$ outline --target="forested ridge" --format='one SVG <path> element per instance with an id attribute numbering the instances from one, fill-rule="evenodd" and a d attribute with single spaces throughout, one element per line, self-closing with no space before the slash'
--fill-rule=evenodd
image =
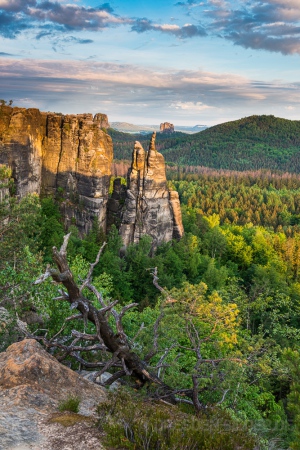
<path id="1" fill-rule="evenodd" d="M 157 150 L 163 153 L 167 163 L 173 163 L 183 165 L 204 166 L 219 169 L 225 169 L 241 171 L 247 170 L 270 169 L 300 173 L 300 121 L 295 121 L 264 115 L 255 115 L 238 120 L 221 124 L 192 135 L 186 135 L 182 133 L 175 133 L 170 136 L 158 133 L 157 140 Z M 141 135 L 131 135 L 124 133 L 119 133 L 113 130 L 108 130 L 114 141 L 114 153 L 116 159 L 131 159 L 132 141 L 141 140 L 142 145 L 147 145 L 147 135 L 141 139 Z"/>
<path id="2" fill-rule="evenodd" d="M 185 234 L 181 240 L 163 244 L 152 254 L 150 237 L 144 236 L 138 244 L 131 244 L 120 257 L 121 242 L 116 227 L 112 227 L 106 237 L 96 223 L 88 236 L 80 237 L 74 225 L 65 231 L 59 209 L 60 199 L 42 198 L 32 195 L 19 200 L 11 196 L 0 203 L 0 343 L 2 352 L 11 342 L 22 337 L 16 321 L 30 318 L 28 328 L 31 333 L 46 334 L 48 339 L 56 335 L 65 322 L 61 337 L 64 344 L 74 327 L 82 333 L 95 333 L 95 326 L 76 319 L 64 322 L 71 315 L 68 303 L 52 299 L 60 295 L 59 286 L 47 280 L 39 285 L 32 284 L 52 261 L 52 247 L 61 245 L 66 231 L 71 232 L 68 247 L 68 262 L 77 283 L 89 273 L 89 263 L 95 261 L 99 248 L 107 241 L 99 262 L 94 268 L 93 284 L 108 302 L 118 299 L 117 312 L 133 301 L 139 305 L 123 316 L 123 327 L 137 355 L 150 354 L 149 367 L 156 370 L 163 382 L 180 390 L 190 390 L 196 379 L 200 411 L 197 426 L 192 422 L 193 410 L 178 411 L 178 418 L 189 439 L 199 446 L 185 448 L 252 449 L 298 449 L 300 430 L 299 416 L 300 315 L 300 179 L 297 175 L 279 174 L 269 172 L 227 173 L 209 172 L 200 174 L 180 174 L 169 181 L 180 193 Z M 155 415 L 145 414 L 145 408 L 140 405 L 140 416 L 146 420 L 171 421 L 170 416 L 152 407 L 146 408 Z M 129 448 L 143 448 L 122 435 L 121 425 L 115 425 L 113 446 L 119 449 L 126 438 Z M 9 171 L 2 169 L 0 189 L 11 188 Z M 106 360 L 106 355 L 95 353 L 84 356 L 89 362 Z M 157 268 L 158 283 L 165 290 L 160 292 L 153 283 L 153 268 Z M 135 408 L 126 399 L 120 413 Z M 178 432 L 179 423 L 173 411 L 174 434 Z M 79 364 L 67 355 L 67 361 L 75 370 Z M 168 435 L 169 442 L 180 437 Z M 207 435 L 196 434 L 202 428 Z M 144 394 L 149 395 L 153 386 Z M 153 352 L 155 342 L 157 353 Z"/>

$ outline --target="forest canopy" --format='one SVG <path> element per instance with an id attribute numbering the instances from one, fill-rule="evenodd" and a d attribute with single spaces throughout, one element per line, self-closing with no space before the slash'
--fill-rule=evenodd
<path id="1" fill-rule="evenodd" d="M 259 174 L 196 174 L 169 181 L 180 193 L 185 234 L 181 240 L 164 244 L 151 253 L 151 238 L 145 235 L 138 244 L 129 245 L 124 255 L 120 256 L 121 241 L 117 230 L 113 225 L 106 236 L 95 222 L 90 234 L 80 237 L 74 225 L 69 228 L 68 263 L 77 283 L 88 275 L 90 262 L 95 261 L 99 248 L 106 241 L 99 263 L 94 267 L 93 282 L 107 303 L 119 299 L 118 311 L 131 302 L 138 304 L 123 317 L 124 331 L 140 356 L 150 352 L 157 332 L 157 353 L 150 362 L 165 383 L 182 390 L 192 388 L 193 375 L 197 375 L 199 403 L 213 414 L 227 414 L 234 423 L 245 427 L 244 441 L 253 439 L 262 448 L 299 448 L 299 422 L 300 270 L 300 182 L 297 176 L 289 177 L 264 172 Z M 76 321 L 64 322 L 70 315 L 69 304 L 52 300 L 59 295 L 58 286 L 48 281 L 39 285 L 32 284 L 52 261 L 52 246 L 61 247 L 65 233 L 58 203 L 53 199 L 30 195 L 20 200 L 9 196 L 0 203 L 0 266 L 0 315 L 1 351 L 20 336 L 18 320 L 27 321 L 30 332 L 40 334 L 39 328 L 45 330 L 50 339 L 66 324 L 61 335 L 65 340 L 76 326 L 80 332 L 95 332 L 95 326 Z M 157 268 L 159 283 L 167 294 L 163 294 L 153 285 L 153 268 Z M 2 186 L 9 190 L 8 172 L 2 175 Z M 70 358 L 68 363 L 77 368 L 79 363 Z M 164 305 L 166 295 L 173 301 Z M 104 357 L 97 353 L 98 360 Z"/>
<path id="2" fill-rule="evenodd" d="M 240 171 L 250 170 L 269 169 L 300 173 L 300 121 L 295 121 L 264 115 L 255 115 L 238 120 L 217 125 L 195 134 L 189 135 L 177 132 L 170 135 L 157 133 L 157 150 L 163 154 L 167 163 L 194 166 L 199 166 Z M 115 159 L 120 160 L 130 160 L 134 140 L 140 141 L 146 150 L 149 136 L 133 135 L 118 132 L 110 128 L 109 132 L 113 138 Z"/>

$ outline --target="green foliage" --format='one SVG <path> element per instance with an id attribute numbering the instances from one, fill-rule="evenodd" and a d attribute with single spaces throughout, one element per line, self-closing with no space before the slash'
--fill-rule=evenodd
<path id="1" fill-rule="evenodd" d="M 67 411 L 73 412 L 74 413 L 78 413 L 79 411 L 79 407 L 81 400 L 79 397 L 75 396 L 71 396 L 60 402 L 58 408 L 60 412 Z"/>
<path id="2" fill-rule="evenodd" d="M 124 186 L 128 185 L 127 184 L 127 182 L 125 178 L 123 177 L 117 177 L 111 176 L 110 181 L 109 191 L 109 195 L 111 195 L 113 192 L 113 187 L 115 179 L 118 178 L 121 180 L 121 184 Z"/>
<path id="3" fill-rule="evenodd" d="M 20 266 L 21 258 L 21 254 L 25 246 L 28 246 L 32 252 L 36 252 L 39 248 L 40 243 L 41 227 L 40 227 L 42 216 L 40 204 L 38 196 L 34 195 L 29 195 L 18 201 L 13 198 L 0 203 L 0 236 L 1 240 L 0 253 L 0 269 L 7 262 L 12 263 L 16 266 Z"/>
<path id="4" fill-rule="evenodd" d="M 141 450 L 176 450 L 179 444 L 181 450 L 192 450 L 200 448 L 204 450 L 217 449 L 215 450 L 253 449 L 257 440 L 252 436 L 246 426 L 239 422 L 233 420 L 226 412 L 219 409 L 211 409 L 205 414 L 201 414 L 197 417 L 183 412 L 177 407 L 164 405 L 160 403 L 151 403 L 138 398 L 133 399 L 130 393 L 124 390 L 114 394 L 110 394 L 107 401 L 99 405 L 98 409 L 100 429 L 104 430 L 106 434 L 106 445 L 112 445 L 116 448 L 122 448 Z"/>
<path id="5" fill-rule="evenodd" d="M 209 223 L 214 216 L 219 218 L 221 225 L 227 223 L 241 225 L 249 224 L 260 225 L 280 230 L 288 230 L 289 225 L 298 229 L 300 209 L 300 180 L 299 175 L 279 174 L 268 172 L 248 172 L 244 173 L 234 172 L 226 173 L 206 170 L 202 173 L 186 176 L 187 180 L 173 180 L 174 187 L 178 190 L 183 208 L 184 215 L 189 215 L 193 222 L 199 225 L 200 215 Z M 196 228 L 192 228 L 184 216 L 185 229 L 197 234 Z"/>
<path id="6" fill-rule="evenodd" d="M 251 116 L 239 120 L 221 124 L 192 135 L 186 135 L 182 133 L 175 133 L 170 136 L 164 136 L 162 132 L 157 134 L 157 149 L 162 152 L 165 157 L 166 161 L 178 164 L 192 166 L 201 166 L 242 171 L 247 170 L 255 170 L 266 168 L 292 172 L 300 172 L 298 155 L 300 142 L 300 122 L 262 115 L 263 116 Z M 114 151 L 116 159 L 130 159 L 134 141 L 141 138 L 136 135 L 131 135 L 109 130 L 114 140 Z M 148 136 L 140 142 L 147 148 Z"/>
<path id="7" fill-rule="evenodd" d="M 292 442 L 290 442 L 290 448 L 294 450 L 300 450 L 300 356 L 299 351 L 288 348 L 284 351 L 283 355 L 284 359 L 287 364 L 290 371 L 290 380 L 291 378 L 290 392 L 287 397 L 288 403 L 288 410 L 292 416 L 293 424 L 293 429 Z"/>
<path id="8" fill-rule="evenodd" d="M 8 167 L 0 164 L 0 182 L 9 180 L 11 178 L 12 174 L 12 170 Z M 0 187 L 3 187 L 2 183 L 1 185 L 0 183 Z"/>
<path id="9" fill-rule="evenodd" d="M 160 406 L 124 400 L 124 416 L 115 416 L 111 410 L 104 421 L 110 437 L 115 429 L 117 441 L 110 440 L 111 445 L 142 449 L 146 438 L 152 446 L 163 445 L 168 449 L 189 435 L 196 448 L 226 448 L 224 433 L 211 433 L 216 441 L 209 440 L 205 427 L 215 430 L 212 422 L 229 418 L 230 427 L 237 423 L 245 432 L 246 424 L 265 442 L 265 448 L 287 448 L 290 439 L 292 448 L 299 448 L 299 399 L 300 289 L 300 177 L 266 173 L 226 174 L 207 172 L 200 175 L 186 176 L 186 180 L 173 181 L 181 196 L 185 236 L 179 241 L 165 243 L 154 253 L 151 249 L 151 238 L 147 236 L 124 249 L 116 226 L 105 236 L 96 219 L 88 235 L 81 237 L 73 224 L 68 231 L 72 232 L 68 248 L 70 267 L 78 284 L 85 277 L 104 240 L 107 244 L 93 274 L 93 283 L 106 299 L 119 299 L 119 307 L 134 300 L 140 306 L 124 315 L 123 323 L 132 347 L 142 358 L 153 349 L 154 326 L 162 312 L 157 329 L 157 352 L 148 363 L 164 381 L 172 386 L 187 389 L 192 389 L 192 375 L 196 375 L 199 383 L 198 399 L 209 413 L 209 417 L 182 416 L 178 408 L 171 409 L 177 422 L 172 422 L 169 412 Z M 30 330 L 53 337 L 71 314 L 68 303 L 53 301 L 58 295 L 58 286 L 48 281 L 35 287 L 32 283 L 45 269 L 45 263 L 51 263 L 51 246 L 60 246 L 65 232 L 59 209 L 53 199 L 28 196 L 22 199 L 6 198 L 0 205 L 0 341 L 1 351 L 22 336 L 16 324 L 18 316 L 22 321 L 29 313 L 36 313 L 44 322 L 29 325 Z M 80 331 L 94 332 L 94 325 L 72 320 L 66 323 L 61 336 L 65 339 L 75 327 Z M 163 295 L 154 287 L 151 272 L 152 267 L 157 267 L 160 286 L 169 291 Z M 143 411 L 129 423 L 129 413 L 140 406 Z M 83 293 L 97 306 L 97 301 L 86 288 Z M 10 174 L 4 170 L 1 175 L 5 184 Z M 195 346 L 199 348 L 202 357 L 197 359 Z M 293 348 L 281 356 L 285 347 Z M 240 442 L 229 441 L 232 448 Z M 90 358 L 98 359 L 99 355 L 94 353 Z M 170 427 L 161 426 L 163 419 Z M 201 420 L 196 425 L 189 420 Z M 291 421 L 292 433 L 287 421 Z M 161 359 L 160 368 L 155 368 Z"/>

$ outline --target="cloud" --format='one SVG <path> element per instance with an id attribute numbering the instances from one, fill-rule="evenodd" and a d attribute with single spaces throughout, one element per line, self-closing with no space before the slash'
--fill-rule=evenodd
<path id="1" fill-rule="evenodd" d="M 205 110 L 209 108 L 212 108 L 212 106 L 210 106 L 206 105 L 201 102 L 194 102 L 188 101 L 190 102 L 179 102 L 171 104 L 171 107 L 175 107 L 173 108 L 178 109 L 193 111 L 196 112 Z"/>
<path id="2" fill-rule="evenodd" d="M 79 5 L 48 0 L 0 0 L 0 34 L 5 37 L 14 38 L 21 32 L 26 29 L 32 29 L 36 30 L 38 39 L 47 35 L 52 31 L 59 32 L 88 30 L 93 31 L 99 31 L 109 27 L 119 26 L 125 24 L 132 23 L 132 20 L 125 17 L 120 17 L 113 12 L 113 8 L 107 2 L 95 8 L 80 6 Z M 48 34 L 42 31 L 46 25 L 48 29 Z"/>
<path id="3" fill-rule="evenodd" d="M 299 0 L 263 0 L 245 1 L 241 0 L 237 1 L 231 0 L 226 1 L 222 0 L 207 0 L 199 3 L 191 1 L 177 3 L 178 6 L 183 6 L 189 9 L 194 8 L 193 15 L 196 10 L 203 21 L 203 27 L 209 35 L 218 36 L 245 48 L 250 48 L 258 50 L 263 50 L 285 54 L 300 54 L 300 4 Z"/>
<path id="4" fill-rule="evenodd" d="M 13 98 L 15 104 L 23 104 L 21 99 L 28 98 L 42 110 L 53 110 L 65 113 L 95 112 L 99 111 L 127 119 L 130 111 L 134 111 L 135 117 L 167 119 L 171 116 L 176 122 L 205 120 L 215 123 L 222 117 L 228 120 L 233 117 L 238 118 L 244 115 L 258 114 L 271 114 L 280 115 L 284 109 L 288 114 L 299 115 L 300 83 L 286 84 L 277 81 L 263 82 L 228 73 L 216 73 L 204 71 L 193 71 L 189 70 L 173 71 L 151 68 L 144 69 L 133 65 L 61 60 L 52 61 L 21 60 L 0 58 L 0 84 L 7 97 Z M 276 113 L 276 104 L 280 105 Z"/>
<path id="5" fill-rule="evenodd" d="M 201 89 L 201 95 L 210 96 L 213 91 L 218 92 L 222 89 L 229 92 L 232 91 L 236 97 L 243 96 L 245 92 L 260 90 L 263 85 L 257 82 L 253 83 L 246 78 L 238 75 L 200 71 L 184 70 L 176 71 L 148 69 L 133 65 L 77 61 L 66 61 L 58 60 L 54 61 L 20 60 L 12 60 L 8 59 L 0 61 L 0 78 L 4 73 L 16 79 L 18 77 L 27 77 L 38 78 L 42 81 L 47 80 L 60 79 L 67 83 L 72 81 L 92 83 L 97 82 L 111 83 L 113 85 L 122 85 L 133 89 L 148 88 L 166 91 L 174 90 L 177 92 L 186 92 L 193 95 L 197 90 Z M 195 102 L 195 98 L 190 100 Z M 209 92 L 205 91 L 209 88 Z"/>
<path id="6" fill-rule="evenodd" d="M 273 52 L 279 52 L 283 54 L 300 54 L 300 2 L 292 0 L 263 0 L 265 1 L 256 0 L 256 1 L 243 3 L 243 7 L 235 9 L 225 4 L 222 8 L 217 8 L 211 3 L 206 15 L 211 20 L 209 27 L 212 33 L 217 33 L 222 37 L 231 41 L 236 45 L 257 50 L 265 50 Z"/>
<path id="7" fill-rule="evenodd" d="M 180 38 L 189 38 L 197 36 L 206 36 L 206 32 L 202 26 L 198 26 L 191 24 L 184 24 L 181 28 L 179 25 L 171 24 L 157 24 L 145 18 L 143 19 L 138 19 L 131 27 L 132 31 L 137 31 L 135 32 L 141 33 L 149 31 L 159 31 L 163 33 L 170 34 L 176 36 Z"/>
<path id="8" fill-rule="evenodd" d="M 0 0 L 0 9 L 10 12 L 18 12 L 23 11 L 28 9 L 28 7 L 35 6 L 37 2 L 35 1 L 37 0 Z"/>
<path id="9" fill-rule="evenodd" d="M 97 32 L 114 27 L 127 26 L 131 31 L 139 33 L 152 32 L 158 32 L 180 39 L 200 38 L 208 36 L 221 38 L 229 41 L 236 45 L 257 50 L 263 50 L 285 54 L 300 54 L 300 0 L 207 0 L 199 1 L 195 0 L 181 1 L 176 3 L 179 9 L 183 7 L 189 18 L 189 22 L 185 24 L 179 21 L 174 25 L 174 17 L 170 23 L 158 23 L 147 17 L 143 18 L 126 17 L 117 14 L 109 3 L 104 3 L 97 7 L 83 6 L 67 0 L 62 1 L 48 0 L 0 0 L 0 34 L 7 38 L 15 38 L 25 30 L 34 30 L 36 39 L 51 38 L 63 34 L 85 31 Z"/>
<path id="10" fill-rule="evenodd" d="M 205 29 L 198 24 L 192 24 L 188 23 L 181 26 L 170 24 L 158 24 L 146 18 L 136 18 L 122 17 L 114 13 L 113 9 L 109 3 L 105 3 L 96 8 L 80 6 L 79 5 L 45 0 L 40 1 L 36 0 L 0 0 L 0 24 L 4 25 L 0 28 L 0 33 L 5 37 L 14 38 L 25 29 L 34 29 L 37 31 L 36 38 L 40 39 L 47 36 L 50 37 L 58 33 L 74 31 L 101 31 L 106 28 L 127 25 L 131 26 L 131 30 L 140 33 L 148 31 L 154 31 L 172 35 L 182 39 L 206 35 Z"/>
<path id="11" fill-rule="evenodd" d="M 14 38 L 23 31 L 28 29 L 30 27 L 24 19 L 15 17 L 5 11 L 0 11 L 0 35 L 1 35 L 6 38 Z"/>
<path id="12" fill-rule="evenodd" d="M 109 26 L 114 26 L 124 24 L 130 22 L 128 19 L 119 17 L 111 12 L 112 10 L 107 3 L 97 8 L 88 8 L 70 4 L 64 5 L 50 1 L 44 1 L 37 4 L 36 7 L 28 8 L 26 11 L 26 15 L 35 20 L 43 22 L 44 20 L 54 24 L 62 25 L 67 30 L 88 30 L 97 31 L 105 28 Z"/>

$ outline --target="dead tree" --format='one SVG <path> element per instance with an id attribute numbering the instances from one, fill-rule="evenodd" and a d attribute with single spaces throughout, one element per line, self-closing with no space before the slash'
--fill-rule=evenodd
<path id="1" fill-rule="evenodd" d="M 138 388 L 150 383 L 157 388 L 153 395 L 157 398 L 173 403 L 181 402 L 188 403 L 194 406 L 196 411 L 204 410 L 206 406 L 198 400 L 200 393 L 208 388 L 199 388 L 199 378 L 201 378 L 201 364 L 211 364 L 216 365 L 225 359 L 203 359 L 201 353 L 201 345 L 202 341 L 192 321 L 187 319 L 187 334 L 191 347 L 187 348 L 178 344 L 170 344 L 169 348 L 159 349 L 159 327 L 164 315 L 163 308 L 155 323 L 152 346 L 143 359 L 132 349 L 131 344 L 143 329 L 143 324 L 133 340 L 129 341 L 123 327 L 122 320 L 126 312 L 139 304 L 135 303 L 124 306 L 119 313 L 115 308 L 117 300 L 106 304 L 101 294 L 92 284 L 93 269 L 99 261 L 105 242 L 100 249 L 95 262 L 91 264 L 87 277 L 79 287 L 75 281 L 67 261 L 67 247 L 70 234 L 64 237 L 63 244 L 59 251 L 53 247 L 53 258 L 58 269 L 47 267 L 46 272 L 33 284 L 40 284 L 50 276 L 57 283 L 61 284 L 65 287 L 54 300 L 69 302 L 71 310 L 75 309 L 79 312 L 72 315 L 66 319 L 64 324 L 55 336 L 48 340 L 47 335 L 41 336 L 31 335 L 27 330 L 23 330 L 27 336 L 42 341 L 47 349 L 60 349 L 61 353 L 57 360 L 63 361 L 70 355 L 87 368 L 99 369 L 94 376 L 94 380 L 104 372 L 112 368 L 117 371 L 107 380 L 102 384 L 109 385 L 124 376 L 131 376 L 135 381 Z M 161 369 L 167 367 L 164 361 L 175 346 L 194 352 L 197 361 L 192 374 L 192 389 L 176 389 L 165 384 L 160 377 Z M 86 324 L 87 320 L 95 326 L 95 334 L 90 334 L 73 330 L 71 336 L 72 340 L 70 344 L 58 338 L 69 320 L 82 319 Z M 158 283 L 157 268 L 152 268 L 151 273 L 155 287 L 165 296 L 165 306 L 172 307 L 176 302 Z M 86 360 L 82 357 L 81 352 L 98 351 L 107 354 L 103 361 L 91 362 Z M 90 290 L 96 297 L 100 306 L 99 310 L 83 293 L 84 288 Z M 160 353 L 160 357 L 155 367 L 150 366 L 152 358 Z M 115 323 L 115 332 L 109 321 L 109 315 L 113 316 Z M 223 398 L 219 403 L 223 402 L 228 391 L 228 389 L 223 392 Z"/>
<path id="2" fill-rule="evenodd" d="M 137 302 L 127 305 L 118 313 L 114 307 L 119 301 L 114 301 L 108 304 L 105 303 L 100 292 L 93 286 L 91 280 L 94 267 L 98 263 L 105 244 L 100 249 L 95 262 L 90 265 L 89 273 L 81 286 L 77 286 L 67 261 L 67 247 L 70 234 L 64 236 L 64 241 L 59 251 L 53 246 L 53 259 L 58 269 L 47 267 L 46 272 L 34 284 L 38 284 L 50 277 L 56 282 L 62 284 L 66 290 L 60 290 L 60 296 L 55 299 L 69 302 L 71 309 L 77 309 L 78 313 L 71 316 L 66 320 L 81 319 L 95 324 L 96 331 L 94 335 L 72 331 L 74 339 L 71 345 L 56 342 L 54 337 L 50 341 L 43 337 L 30 336 L 43 341 L 47 348 L 60 348 L 63 352 L 62 359 L 69 355 L 73 356 L 86 367 L 97 367 L 101 368 L 97 376 L 112 367 L 120 369 L 110 378 L 106 384 L 110 384 L 117 379 L 127 375 L 133 377 L 140 387 L 148 383 L 154 383 L 163 397 L 172 403 L 176 402 L 174 390 L 165 384 L 148 366 L 149 361 L 157 352 L 157 337 L 155 333 L 153 348 L 143 361 L 133 350 L 123 328 L 122 319 L 126 312 L 137 305 Z M 79 352 L 85 350 L 100 350 L 112 355 L 108 361 L 91 364 L 81 358 Z M 96 308 L 89 299 L 83 295 L 83 288 L 89 289 L 96 297 L 100 305 L 100 309 Z M 116 333 L 109 323 L 108 318 L 109 313 L 114 316 L 116 327 Z M 92 345 L 81 347 L 77 345 L 81 339 L 91 342 Z M 156 333 L 159 323 L 159 318 L 154 328 Z M 63 328 L 56 335 L 61 332 Z"/>

